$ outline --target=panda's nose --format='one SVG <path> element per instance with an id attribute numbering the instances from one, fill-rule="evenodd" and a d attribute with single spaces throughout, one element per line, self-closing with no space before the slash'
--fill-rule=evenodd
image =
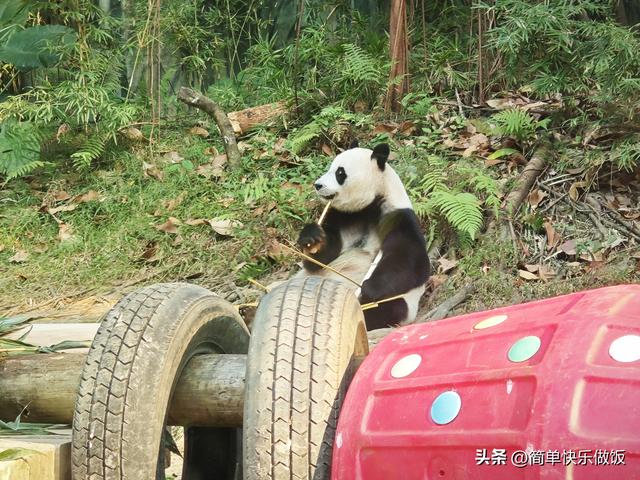
<path id="1" fill-rule="evenodd" d="M 314 183 L 314 186 L 316 190 L 319 190 L 324 186 L 320 183 Z"/>

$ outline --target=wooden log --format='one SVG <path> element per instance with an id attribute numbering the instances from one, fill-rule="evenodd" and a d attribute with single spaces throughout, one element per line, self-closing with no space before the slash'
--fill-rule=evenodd
<path id="1" fill-rule="evenodd" d="M 178 92 L 177 98 L 184 103 L 195 107 L 212 116 L 221 132 L 228 161 L 231 167 L 238 167 L 241 163 L 241 155 L 238 148 L 233 127 L 227 115 L 220 106 L 206 96 L 197 93 L 193 90 L 182 86 Z"/>
<path id="2" fill-rule="evenodd" d="M 46 354 L 14 356 L 0 359 L 0 420 L 11 421 L 25 409 L 21 417 L 22 421 L 67 424 L 72 422 L 74 407 L 85 355 L 71 353 L 67 354 Z M 169 425 L 189 425 L 227 427 L 237 427 L 242 425 L 242 414 L 244 403 L 244 380 L 247 355 L 211 354 L 194 357 L 187 365 L 177 384 L 169 413 Z"/>
<path id="3" fill-rule="evenodd" d="M 241 135 L 252 129 L 253 127 L 266 124 L 275 119 L 280 118 L 290 113 L 285 101 L 281 101 L 274 103 L 261 105 L 238 111 L 228 113 L 228 117 L 236 134 Z"/>

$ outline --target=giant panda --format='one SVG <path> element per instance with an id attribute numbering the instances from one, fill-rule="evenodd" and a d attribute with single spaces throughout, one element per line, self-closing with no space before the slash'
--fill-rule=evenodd
<path id="1" fill-rule="evenodd" d="M 425 284 L 430 274 L 430 265 L 423 233 L 405 188 L 399 176 L 388 163 L 390 151 L 388 144 L 379 144 L 372 150 L 359 147 L 356 141 L 348 149 L 337 155 L 326 172 L 313 183 L 317 194 L 325 202 L 332 201 L 322 224 L 308 223 L 300 231 L 297 243 L 303 253 L 341 272 L 361 284 L 361 289 L 355 290 L 361 305 L 402 294 L 399 299 L 379 304 L 378 307 L 365 310 L 365 320 L 368 330 L 392 326 L 415 319 L 419 301 L 425 290 Z M 316 275 L 330 277 L 343 281 L 344 279 L 306 259 L 302 263 L 303 268 L 296 276 Z"/>

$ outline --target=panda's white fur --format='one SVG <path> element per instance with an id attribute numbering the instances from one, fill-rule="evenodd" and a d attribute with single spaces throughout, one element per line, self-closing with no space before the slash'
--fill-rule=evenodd
<path id="1" fill-rule="evenodd" d="M 316 191 L 323 199 L 332 201 L 332 207 L 345 212 L 359 211 L 372 203 L 377 196 L 385 197 L 382 206 L 383 212 L 395 209 L 413 208 L 411 202 L 400 178 L 393 168 L 387 164 L 382 172 L 377 166 L 376 162 L 372 160 L 373 151 L 369 149 L 356 147 L 345 151 L 336 156 L 326 173 L 321 176 L 315 183 L 323 186 Z M 336 178 L 336 171 L 341 167 L 348 171 L 349 182 L 344 186 L 340 185 Z"/>
<path id="2" fill-rule="evenodd" d="M 412 286 L 401 292 L 395 292 L 395 296 L 401 293 L 406 304 L 406 315 L 402 318 L 394 318 L 389 324 L 413 320 L 417 313 L 419 301 L 425 290 L 425 282 L 428 275 L 428 260 L 425 249 L 422 255 L 420 242 L 425 240 L 412 223 L 409 232 L 394 231 L 393 252 L 385 251 L 379 233 L 379 224 L 385 216 L 396 214 L 403 217 L 414 216 L 412 204 L 399 176 L 387 163 L 388 149 L 386 145 L 381 149 L 351 148 L 337 155 L 326 172 L 314 182 L 318 195 L 325 201 L 331 201 L 331 207 L 324 226 L 328 233 L 335 233 L 333 241 L 339 243 L 339 251 L 334 252 L 335 258 L 330 258 L 328 265 L 352 279 L 365 288 L 364 282 L 377 273 L 385 276 L 384 272 L 377 271 L 387 255 L 399 256 L 407 266 L 398 278 L 398 271 L 388 275 L 389 292 L 393 291 L 393 282 Z M 296 276 L 316 275 L 347 282 L 344 278 L 326 269 L 319 269 L 306 261 L 305 266 Z M 416 262 L 427 262 L 427 275 L 415 274 L 411 266 L 411 253 L 417 251 Z M 402 258 L 404 241 L 402 236 L 407 233 L 405 258 Z M 369 223 L 360 221 L 364 215 L 372 216 Z M 304 229 L 298 242 L 305 238 Z M 311 224 L 304 228 L 319 228 Z M 356 295 L 360 295 L 362 290 L 356 289 Z M 322 255 L 318 255 L 317 260 L 322 260 Z M 343 178 L 342 185 L 338 179 Z"/>

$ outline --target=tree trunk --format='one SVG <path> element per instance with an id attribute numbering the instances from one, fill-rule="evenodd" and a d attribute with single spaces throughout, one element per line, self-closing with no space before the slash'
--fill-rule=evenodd
<path id="1" fill-rule="evenodd" d="M 406 4 L 404 0 L 392 0 L 391 4 L 390 21 L 390 53 L 391 59 L 390 82 L 385 101 L 385 111 L 399 112 L 401 106 L 400 101 L 409 90 L 409 74 L 408 63 L 409 45 L 407 25 L 407 17 Z"/>
<path id="2" fill-rule="evenodd" d="M 256 106 L 239 111 L 231 112 L 227 115 L 232 125 L 234 132 L 240 135 L 248 131 L 255 126 L 265 124 L 273 120 L 287 115 L 289 111 L 285 102 L 281 101 L 275 103 Z"/>

